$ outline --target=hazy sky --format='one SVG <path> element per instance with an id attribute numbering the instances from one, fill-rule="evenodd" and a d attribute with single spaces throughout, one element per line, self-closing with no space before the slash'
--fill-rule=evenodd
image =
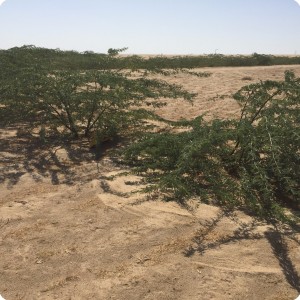
<path id="1" fill-rule="evenodd" d="M 105 53 L 110 48 L 116 48 L 129 47 L 127 53 L 144 54 L 197 54 L 210 53 L 239 54 L 263 53 L 272 54 L 300 54 L 300 5 L 294 0 L 5 0 L 0 0 L 0 49 L 31 44 L 42 47 L 81 51 L 88 50 Z"/>

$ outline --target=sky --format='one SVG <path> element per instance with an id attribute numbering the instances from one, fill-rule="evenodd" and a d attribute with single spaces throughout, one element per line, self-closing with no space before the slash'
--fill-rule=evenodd
<path id="1" fill-rule="evenodd" d="M 213 53 L 228 54 L 251 54 L 255 52 L 263 54 L 295 54 L 300 55 L 300 0 L 148 0 L 0 0 L 0 50 L 25 45 L 66 50 L 87 51 L 106 53 L 109 48 L 118 48 L 129 47 L 125 53 L 132 54 L 209 54 Z"/>

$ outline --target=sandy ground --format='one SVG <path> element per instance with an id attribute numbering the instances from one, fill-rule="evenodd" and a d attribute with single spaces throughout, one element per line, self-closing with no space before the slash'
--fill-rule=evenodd
<path id="1" fill-rule="evenodd" d="M 141 185 L 140 178 L 133 176 L 114 176 L 124 171 L 108 153 L 97 162 L 85 143 L 46 147 L 33 140 L 23 128 L 1 128 L 0 136 L 0 293 L 6 300 L 25 299 L 69 299 L 168 300 L 181 299 L 185 300 L 208 299 L 294 299 L 300 294 L 300 233 L 286 228 L 276 228 L 256 221 L 240 212 L 226 215 L 216 207 L 190 202 L 188 207 L 181 207 L 175 202 L 164 202 L 136 192 Z M 157 112 L 163 116 L 172 119 L 195 117 L 205 111 L 207 118 L 237 116 L 239 109 L 238 105 L 228 96 L 221 99 L 214 99 L 217 95 L 229 95 L 245 84 L 266 79 L 282 79 L 284 70 L 293 69 L 300 77 L 300 66 L 275 66 L 277 67 L 209 68 L 198 70 L 211 72 L 212 76 L 208 78 L 197 78 L 185 75 L 177 75 L 169 80 L 199 94 L 193 106 L 180 100 L 168 100 L 168 105 Z M 250 81 L 242 80 L 250 76 Z"/>

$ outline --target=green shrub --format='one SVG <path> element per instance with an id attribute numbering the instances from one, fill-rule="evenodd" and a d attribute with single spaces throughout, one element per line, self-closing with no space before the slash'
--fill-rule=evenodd
<path id="1" fill-rule="evenodd" d="M 277 220 L 286 221 L 293 219 L 286 214 L 285 207 L 299 207 L 300 199 L 300 110 L 300 79 L 290 72 L 286 72 L 284 82 L 267 81 L 249 85 L 239 90 L 233 97 L 240 103 L 242 110 L 240 120 L 215 120 L 210 123 L 204 122 L 202 116 L 191 121 L 177 122 L 172 125 L 186 128 L 179 133 L 148 134 L 140 140 L 126 149 L 123 157 L 125 162 L 133 167 L 136 172 L 145 176 L 150 184 L 148 190 L 159 190 L 168 198 L 174 198 L 181 202 L 191 197 L 197 197 L 202 201 L 207 201 L 231 208 L 237 207 L 245 209 L 261 218 L 271 221 Z"/>
<path id="2" fill-rule="evenodd" d="M 34 72 L 29 68 L 19 70 L 18 76 L 1 84 L 0 89 L 0 96 L 2 107 L 0 111 L 2 118 L 2 122 L 10 123 L 23 122 L 30 122 L 33 127 L 41 125 L 58 128 L 62 126 L 75 137 L 82 135 L 88 136 L 93 131 L 99 131 L 101 135 L 117 133 L 120 129 L 144 118 L 146 114 L 140 107 L 147 100 L 148 105 L 158 105 L 157 99 L 161 97 L 175 98 L 180 97 L 191 100 L 194 95 L 184 90 L 179 86 L 171 85 L 161 80 L 148 79 L 144 77 L 134 78 L 117 71 L 87 71 L 83 72 L 71 71 Z"/>
<path id="3" fill-rule="evenodd" d="M 158 69 L 175 69 L 210 67 L 241 66 L 285 65 L 300 64 L 300 56 L 291 57 L 287 56 L 275 56 L 255 53 L 252 55 L 229 55 L 215 54 L 188 56 L 176 56 L 170 57 L 160 56 L 156 56 L 148 58 L 144 58 L 136 55 L 122 56 L 117 55 L 128 48 L 115 49 L 109 48 L 107 54 L 101 53 L 95 53 L 91 51 L 85 51 L 81 53 L 74 51 L 63 51 L 59 49 L 49 49 L 37 47 L 30 45 L 28 46 L 16 47 L 6 50 L 0 50 L 0 69 L 5 68 L 5 61 L 10 63 L 11 71 L 16 70 L 18 67 L 30 64 L 47 66 L 49 70 L 91 70 L 134 69 L 145 69 L 149 70 Z"/>
<path id="4" fill-rule="evenodd" d="M 15 48 L 5 51 L 0 51 L 0 125 L 26 123 L 35 128 L 43 128 L 41 140 L 46 140 L 47 133 L 52 132 L 59 134 L 69 133 L 73 137 L 96 135 L 98 140 L 113 136 L 130 127 L 140 125 L 145 118 L 159 118 L 142 108 L 147 105 L 155 107 L 165 105 L 159 98 L 183 98 L 190 101 L 194 96 L 177 85 L 173 85 L 161 80 L 149 79 L 146 75 L 152 72 L 158 72 L 167 75 L 180 70 L 172 70 L 164 71 L 159 69 L 146 72 L 135 68 L 135 63 L 127 70 L 113 69 L 113 66 L 123 62 L 123 58 L 114 56 L 125 49 L 109 49 L 109 55 L 97 56 L 90 52 L 82 54 L 72 51 L 62 52 L 58 50 L 52 50 L 27 46 Z M 85 63 L 86 69 L 78 69 L 74 64 L 77 57 L 93 63 L 95 56 L 105 68 L 97 70 L 90 69 Z M 66 59 L 57 69 L 57 63 L 61 59 Z M 191 75 L 201 76 L 203 75 L 193 71 Z M 203 76 L 209 76 L 206 72 Z M 188 72 L 186 69 L 181 72 Z"/>

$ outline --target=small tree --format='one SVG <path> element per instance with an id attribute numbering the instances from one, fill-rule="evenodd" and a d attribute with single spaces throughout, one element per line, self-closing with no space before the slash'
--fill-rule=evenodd
<path id="1" fill-rule="evenodd" d="M 120 53 L 125 51 L 129 48 L 125 47 L 123 48 L 117 48 L 119 49 L 109 48 L 108 51 L 108 55 L 112 56 L 116 56 Z"/>
<path id="2" fill-rule="evenodd" d="M 179 86 L 169 84 L 160 80 L 148 79 L 142 71 L 139 75 L 132 76 L 132 71 L 108 70 L 78 70 L 74 71 L 66 70 L 51 70 L 50 65 L 41 63 L 34 64 L 36 57 L 31 55 L 31 49 L 25 48 L 22 56 L 15 55 L 14 58 L 27 58 L 26 63 L 14 67 L 8 59 L 3 65 L 8 66 L 0 71 L 0 114 L 2 123 L 30 122 L 33 127 L 42 125 L 46 128 L 63 128 L 77 138 L 82 135 L 89 136 L 92 131 L 97 131 L 97 136 L 113 135 L 129 124 L 133 125 L 150 114 L 141 108 L 147 98 L 147 105 L 163 105 L 158 103 L 157 99 L 163 97 L 192 99 L 194 95 L 184 90 Z M 117 49 L 118 52 L 125 49 Z"/>

